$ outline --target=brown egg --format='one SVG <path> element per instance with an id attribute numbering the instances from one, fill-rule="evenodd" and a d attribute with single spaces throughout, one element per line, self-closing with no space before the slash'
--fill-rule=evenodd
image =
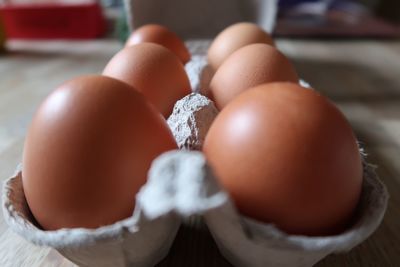
<path id="1" fill-rule="evenodd" d="M 168 28 L 161 25 L 153 24 L 148 24 L 139 28 L 132 33 L 126 42 L 126 46 L 129 46 L 146 42 L 155 43 L 163 46 L 168 49 L 172 52 L 185 64 L 190 60 L 190 54 L 187 48 L 182 40 L 177 34 L 169 30 Z"/>
<path id="2" fill-rule="evenodd" d="M 41 105 L 35 115 L 28 132 L 24 148 L 22 178 L 25 195 L 30 208 L 38 223 L 46 230 L 80 227 L 93 228 L 113 223 L 132 215 L 135 205 L 135 195 L 147 179 L 147 172 L 153 159 L 163 152 L 178 148 L 164 118 L 144 99 L 141 94 L 123 82 L 105 76 L 83 76 L 65 83 L 49 95 Z"/>
<path id="3" fill-rule="evenodd" d="M 242 48 L 233 53 L 220 67 L 212 78 L 209 88 L 209 97 L 213 99 L 218 109 L 220 110 L 238 95 L 247 89 L 261 84 L 273 82 L 298 82 L 299 79 L 294 67 L 286 57 L 274 47 L 264 44 L 253 44 Z"/>
<path id="4" fill-rule="evenodd" d="M 143 43 L 137 45 L 131 46 L 123 49 L 112 58 L 104 69 L 103 74 L 123 81 L 129 84 L 139 91 L 167 118 L 172 112 L 173 106 L 178 100 L 191 93 L 189 78 L 186 73 L 184 67 L 176 56 L 167 49 L 159 45 L 150 43 Z"/>
<path id="5" fill-rule="evenodd" d="M 263 222 L 274 223 L 281 229 L 291 234 L 310 235 L 327 235 L 339 233 L 347 226 L 357 205 L 360 196 L 362 180 L 362 164 L 356 139 L 348 122 L 339 110 L 324 97 L 315 92 L 290 83 L 274 83 L 260 86 L 246 91 L 230 103 L 218 116 L 212 125 L 206 137 L 204 148 L 205 154 L 221 183 L 230 194 L 240 212 L 245 215 Z"/>
<path id="6" fill-rule="evenodd" d="M 208 62 L 215 70 L 218 69 L 225 59 L 227 59 L 232 53 L 241 48 L 248 45 L 256 43 L 261 43 L 268 44 L 273 46 L 274 42 L 270 35 L 257 25 L 253 23 L 245 22 L 234 24 L 224 30 L 215 38 L 210 47 L 208 51 Z"/>

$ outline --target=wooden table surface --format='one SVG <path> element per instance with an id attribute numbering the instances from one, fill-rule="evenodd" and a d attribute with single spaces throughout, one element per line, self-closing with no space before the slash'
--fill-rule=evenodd
<path id="1" fill-rule="evenodd" d="M 373 236 L 349 253 L 342 255 L 331 255 L 317 264 L 318 267 L 349 266 L 400 266 L 400 100 L 400 42 L 390 41 L 306 41 L 278 40 L 278 45 L 294 62 L 300 75 L 318 90 L 335 101 L 351 122 L 360 141 L 364 143 L 369 156 L 369 161 L 378 165 L 378 173 L 387 186 L 391 196 L 387 212 L 382 224 Z M 10 53 L 0 56 L 0 179 L 3 180 L 10 176 L 21 157 L 25 133 L 34 111 L 49 92 L 62 82 L 81 74 L 99 73 L 113 54 L 122 47 L 114 40 L 100 40 L 87 42 L 9 42 Z M 206 267 L 231 266 L 221 256 L 206 227 L 198 218 L 192 218 L 181 228 L 169 255 L 158 265 L 159 267 L 180 266 Z M 0 267 L 75 266 L 52 249 L 33 246 L 9 230 L 0 213 Z"/>

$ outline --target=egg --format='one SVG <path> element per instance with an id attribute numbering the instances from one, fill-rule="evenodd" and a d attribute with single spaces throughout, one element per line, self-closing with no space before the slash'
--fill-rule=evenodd
<path id="1" fill-rule="evenodd" d="M 247 45 L 258 43 L 262 43 L 272 45 L 274 45 L 274 42 L 270 35 L 257 25 L 253 23 L 247 22 L 240 22 L 242 23 L 237 23 L 230 26 L 224 30 L 217 36 L 209 47 L 207 56 L 209 64 L 214 70 L 218 69 L 221 64 L 234 52 L 239 49 Z"/>
<path id="2" fill-rule="evenodd" d="M 238 95 L 247 89 L 262 84 L 272 82 L 298 82 L 299 79 L 295 69 L 289 60 L 278 50 L 270 45 L 262 44 L 253 44 L 243 47 L 235 52 L 222 64 L 213 77 L 210 83 L 209 90 L 209 97 L 213 99 L 218 109 L 220 110 Z"/>
<path id="3" fill-rule="evenodd" d="M 114 223 L 133 214 L 136 193 L 146 181 L 149 168 L 152 161 L 163 152 L 176 149 L 177 145 L 164 119 L 145 99 L 141 94 L 125 83 L 109 77 L 95 75 L 79 77 L 63 84 L 50 94 L 39 107 L 29 128 L 24 147 L 22 177 L 23 187 L 28 205 L 37 222 L 46 230 L 81 227 L 94 228 Z"/>
<path id="4" fill-rule="evenodd" d="M 131 34 L 126 43 L 126 46 L 129 46 L 146 42 L 155 43 L 163 46 L 168 49 L 172 52 L 185 64 L 189 61 L 191 57 L 189 52 L 187 48 L 181 38 L 175 33 L 164 26 L 156 24 L 147 24 L 137 29 Z"/>
<path id="5" fill-rule="evenodd" d="M 238 210 L 244 215 L 262 222 L 271 223 L 287 233 L 299 235 L 325 235 L 336 234 L 344 230 L 350 221 L 360 198 L 363 169 L 357 142 L 351 127 L 342 113 L 326 98 L 313 91 L 291 83 L 273 83 L 258 86 L 243 93 L 235 99 L 217 116 L 206 137 L 203 149 L 207 159 L 222 185 L 231 196 Z"/>
<path id="6" fill-rule="evenodd" d="M 160 45 L 149 43 L 143 43 L 134 46 L 126 47 L 115 55 L 108 63 L 103 71 L 103 75 L 115 78 L 124 81 L 138 90 L 167 118 L 172 112 L 174 104 L 180 99 L 191 93 L 191 88 L 189 80 L 183 65 L 175 55 L 167 49 Z"/>

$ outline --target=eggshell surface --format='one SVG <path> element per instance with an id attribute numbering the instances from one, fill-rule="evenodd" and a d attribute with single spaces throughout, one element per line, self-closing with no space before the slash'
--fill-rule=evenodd
<path id="1" fill-rule="evenodd" d="M 144 43 L 124 48 L 113 57 L 106 66 L 103 72 L 104 75 L 124 81 L 138 90 L 167 118 L 172 112 L 174 104 L 180 99 L 191 93 L 190 84 L 189 79 L 182 64 L 176 56 L 167 49 L 160 45 L 151 43 Z"/>
<path id="2" fill-rule="evenodd" d="M 23 186 L 28 204 L 35 218 L 44 229 L 49 230 L 80 227 L 93 228 L 114 223 L 133 214 L 136 194 L 147 178 L 147 172 L 153 159 L 163 152 L 177 148 L 176 143 L 164 119 L 144 98 L 141 94 L 123 82 L 104 76 L 84 76 L 66 82 L 50 94 L 40 106 L 33 119 L 26 138 L 23 156 L 23 168 L 22 172 Z"/>
<path id="3" fill-rule="evenodd" d="M 335 234 L 343 230 L 349 223 L 359 200 L 362 182 L 362 163 L 356 139 L 348 122 L 339 110 L 324 97 L 311 90 L 304 89 L 298 85 L 289 83 L 273 83 L 256 87 L 245 92 L 235 99 L 217 116 L 206 137 L 203 150 L 221 183 L 230 194 L 238 209 L 242 214 L 260 221 L 275 224 L 282 230 L 290 234 L 309 235 L 326 235 Z"/>
<path id="4" fill-rule="evenodd" d="M 164 26 L 156 24 L 147 24 L 137 29 L 131 34 L 126 43 L 126 46 L 129 46 L 146 42 L 155 43 L 163 46 L 168 49 L 176 55 L 181 60 L 183 64 L 187 63 L 190 59 L 190 54 L 182 39 L 175 33 Z"/>
<path id="5" fill-rule="evenodd" d="M 210 47 L 208 51 L 208 61 L 210 65 L 214 70 L 218 69 L 221 65 L 232 53 L 241 48 L 247 45 L 258 43 L 268 44 L 273 46 L 274 42 L 270 35 L 257 25 L 253 23 L 247 22 L 242 22 L 231 25 L 224 30 L 215 38 Z"/>
<path id="6" fill-rule="evenodd" d="M 220 110 L 241 93 L 247 89 L 261 84 L 273 82 L 298 82 L 299 79 L 295 69 L 289 60 L 278 50 L 270 45 L 262 44 L 253 44 L 244 47 L 236 51 L 227 59 L 223 63 L 212 78 L 209 88 L 209 97 L 214 100 L 218 109 Z"/>

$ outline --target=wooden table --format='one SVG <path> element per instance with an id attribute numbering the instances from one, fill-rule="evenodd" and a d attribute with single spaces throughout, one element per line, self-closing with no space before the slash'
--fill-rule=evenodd
<path id="1" fill-rule="evenodd" d="M 369 154 L 369 161 L 378 165 L 378 173 L 388 187 L 391 197 L 385 219 L 376 233 L 364 243 L 345 255 L 332 255 L 320 262 L 317 266 L 400 266 L 400 120 L 400 42 L 366 41 L 304 41 L 278 40 L 278 45 L 294 62 L 301 76 L 321 92 L 335 101 L 351 122 L 360 140 L 364 143 Z M 113 54 L 122 47 L 113 39 L 87 42 L 9 42 L 10 53 L 0 57 L 0 179 L 6 179 L 20 161 L 25 133 L 34 111 L 49 92 L 62 82 L 81 74 L 99 73 Z M 169 255 L 158 266 L 188 266 L 199 267 L 230 266 L 221 256 L 206 227 L 198 218 L 193 218 L 185 223 L 179 232 Z M 52 249 L 33 246 L 9 230 L 0 214 L 0 267 L 75 266 Z"/>

